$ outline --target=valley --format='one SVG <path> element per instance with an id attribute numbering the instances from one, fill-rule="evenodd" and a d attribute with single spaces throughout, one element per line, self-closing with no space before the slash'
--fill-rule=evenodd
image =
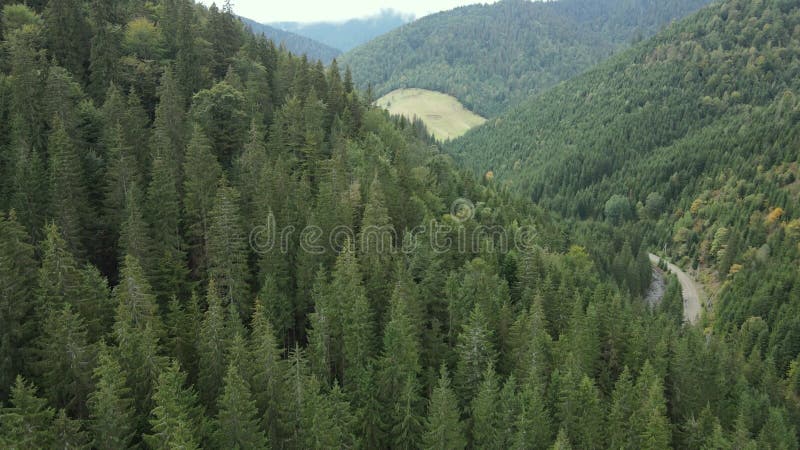
<path id="1" fill-rule="evenodd" d="M 455 98 L 449 95 L 429 90 L 412 88 L 408 89 L 397 89 L 385 95 L 376 101 L 376 105 L 387 110 L 392 114 L 403 116 L 410 120 L 418 117 L 438 140 L 443 141 L 454 139 L 461 136 L 471 129 L 486 122 L 484 118 L 468 110 Z"/>
<path id="2" fill-rule="evenodd" d="M 287 449 L 528 450 L 607 449 L 799 450 L 800 442 L 800 6 L 797 0 L 500 0 L 491 4 L 425 2 L 419 19 L 387 11 L 371 18 L 367 4 L 295 0 L 289 3 L 175 0 L 0 0 L 0 449 Z M 333 11 L 340 7 L 344 22 L 311 23 Z M 276 28 L 240 18 L 287 19 Z M 386 0 L 387 7 L 408 8 L 410 2 Z"/>

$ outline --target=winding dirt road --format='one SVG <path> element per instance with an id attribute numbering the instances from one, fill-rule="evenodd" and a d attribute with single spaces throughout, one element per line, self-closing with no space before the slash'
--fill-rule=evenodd
<path id="1" fill-rule="evenodd" d="M 682 293 L 684 301 L 684 319 L 694 325 L 699 319 L 702 308 L 701 298 L 706 298 L 702 287 L 691 277 L 674 264 L 667 263 L 670 272 L 677 276 L 682 288 Z M 658 265 L 661 259 L 656 255 L 649 253 L 649 257 L 652 264 Z"/>

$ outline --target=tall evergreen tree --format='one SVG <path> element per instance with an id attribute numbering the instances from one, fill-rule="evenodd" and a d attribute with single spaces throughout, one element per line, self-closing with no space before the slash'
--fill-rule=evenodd
<path id="1" fill-rule="evenodd" d="M 492 343 L 492 334 L 483 311 L 480 305 L 476 305 L 469 319 L 469 323 L 465 325 L 463 330 L 459 336 L 457 345 L 458 363 L 455 378 L 461 402 L 467 406 L 471 402 L 478 390 L 488 366 L 495 364 L 496 356 Z"/>
<path id="2" fill-rule="evenodd" d="M 0 293 L 0 364 L 0 399 L 8 399 L 9 389 L 15 378 L 23 369 L 25 362 L 28 358 L 23 350 L 25 343 L 32 339 L 35 327 L 30 319 L 33 311 L 29 299 L 33 298 L 36 281 L 36 273 L 33 249 L 29 242 L 30 238 L 16 219 L 16 215 L 13 210 L 7 215 L 0 211 Z"/>
<path id="3" fill-rule="evenodd" d="M 82 319 L 67 302 L 63 307 L 52 309 L 47 316 L 43 329 L 44 333 L 37 342 L 37 353 L 40 358 L 37 365 L 41 385 L 45 387 L 45 395 L 54 406 L 65 409 L 74 417 L 86 417 L 85 402 L 91 390 L 90 370 L 93 365 L 94 355 L 88 341 L 86 325 Z"/>
<path id="4" fill-rule="evenodd" d="M 283 437 L 287 427 L 285 406 L 287 394 L 285 385 L 286 371 L 285 363 L 281 358 L 281 351 L 265 308 L 261 302 L 256 302 L 251 325 L 252 330 L 249 346 L 250 385 L 256 387 L 253 393 L 254 399 L 261 418 L 261 425 L 266 432 L 270 442 L 274 445 L 283 441 Z"/>
<path id="5" fill-rule="evenodd" d="M 125 374 L 116 358 L 110 353 L 114 350 L 102 344 L 98 356 L 98 364 L 94 371 L 95 390 L 90 395 L 87 403 L 90 413 L 90 418 L 88 425 L 93 437 L 92 447 L 104 450 L 127 448 L 132 442 L 135 431 L 135 413 L 131 391 L 126 384 Z"/>
<path id="6" fill-rule="evenodd" d="M 191 387 L 186 387 L 186 375 L 181 371 L 178 362 L 174 361 L 159 375 L 158 384 L 153 395 L 154 407 L 149 420 L 153 433 L 144 436 L 144 440 L 151 449 L 199 449 L 202 441 L 202 412 L 197 403 L 197 395 Z"/>
<path id="7" fill-rule="evenodd" d="M 361 224 L 359 246 L 359 258 L 365 278 L 365 287 L 377 319 L 380 324 L 384 319 L 386 300 L 391 294 L 390 288 L 391 284 L 387 282 L 391 277 L 392 266 L 391 256 L 394 243 L 397 239 L 387 211 L 381 185 L 376 175 L 370 186 L 368 199 Z"/>
<path id="8" fill-rule="evenodd" d="M 472 420 L 471 427 L 471 443 L 475 448 L 496 449 L 508 448 L 504 446 L 502 434 L 504 424 L 500 422 L 502 418 L 500 409 L 502 405 L 499 400 L 500 391 L 497 376 L 492 365 L 488 365 L 480 387 L 470 406 Z"/>
<path id="9" fill-rule="evenodd" d="M 444 364 L 440 371 L 440 378 L 438 384 L 434 389 L 429 404 L 425 432 L 423 436 L 423 449 L 462 449 L 466 447 L 467 443 L 464 433 L 464 425 L 461 421 L 457 398 L 451 388 L 448 374 Z"/>
<path id="10" fill-rule="evenodd" d="M 4 447 L 25 450 L 32 450 L 50 447 L 57 444 L 52 428 L 55 412 L 52 408 L 48 407 L 46 400 L 37 397 L 35 386 L 25 381 L 22 377 L 18 376 L 11 390 L 10 406 L 0 408 L 0 444 Z"/>
<path id="11" fill-rule="evenodd" d="M 264 449 L 269 448 L 267 438 L 259 428 L 258 411 L 249 386 L 246 380 L 241 375 L 237 366 L 231 362 L 224 380 L 224 388 L 218 402 L 219 411 L 217 415 L 214 439 L 218 448 L 241 448 Z"/>
<path id="12" fill-rule="evenodd" d="M 165 329 L 158 314 L 158 308 L 150 286 L 145 277 L 143 269 L 135 258 L 126 256 L 121 271 L 119 284 L 113 291 L 112 296 L 117 303 L 116 317 L 113 329 L 115 339 L 119 347 L 118 356 L 122 368 L 126 374 L 128 385 L 135 399 L 140 428 L 145 428 L 144 420 L 152 408 L 151 396 L 159 375 L 166 362 L 161 354 L 160 341 L 164 336 Z"/>
<path id="13" fill-rule="evenodd" d="M 48 143 L 51 191 L 53 197 L 51 209 L 53 219 L 63 234 L 71 251 L 77 255 L 83 255 L 84 248 L 82 243 L 86 222 L 89 218 L 89 208 L 81 162 L 76 148 L 60 119 L 55 119 L 54 129 L 50 135 Z"/>
<path id="14" fill-rule="evenodd" d="M 602 406 L 600 402 L 599 392 L 591 379 L 584 375 L 582 376 L 570 371 L 561 380 L 558 404 L 558 412 L 557 416 L 570 441 L 579 448 L 603 448 L 604 443 Z"/>
<path id="15" fill-rule="evenodd" d="M 176 184 L 175 171 L 170 169 L 169 163 L 165 158 L 157 156 L 153 162 L 152 169 L 152 179 L 148 188 L 145 207 L 145 214 L 152 242 L 152 273 L 151 277 L 154 291 L 158 299 L 163 303 L 174 295 L 184 297 L 188 294 L 185 284 L 188 277 L 188 271 L 182 233 L 182 223 L 180 197 Z"/>
<path id="16" fill-rule="evenodd" d="M 218 398 L 223 385 L 223 379 L 228 366 L 227 359 L 227 350 L 228 338 L 225 328 L 225 311 L 214 280 L 209 283 L 206 301 L 208 306 L 201 325 L 198 344 L 199 368 L 198 386 L 202 400 L 208 410 L 215 411 Z"/>
<path id="17" fill-rule="evenodd" d="M 217 287 L 220 291 L 223 303 L 234 307 L 240 314 L 242 320 L 252 315 L 252 307 L 250 298 L 247 242 L 247 238 L 244 231 L 238 203 L 240 194 L 223 179 L 217 191 L 213 209 L 210 214 L 210 225 L 207 239 L 209 274 L 216 282 Z"/>
<path id="18" fill-rule="evenodd" d="M 208 258 L 207 240 L 211 224 L 211 212 L 215 202 L 218 181 L 222 174 L 222 170 L 218 162 L 212 153 L 210 144 L 204 133 L 199 127 L 195 127 L 192 137 L 188 145 L 184 165 L 184 201 L 186 224 L 192 248 L 193 268 L 196 274 L 202 274 L 207 270 Z"/>

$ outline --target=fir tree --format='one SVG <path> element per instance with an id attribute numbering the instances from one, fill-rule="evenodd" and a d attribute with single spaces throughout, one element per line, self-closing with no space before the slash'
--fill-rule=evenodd
<path id="1" fill-rule="evenodd" d="M 89 427 L 93 438 L 92 447 L 104 450 L 127 448 L 132 442 L 135 431 L 135 412 L 131 392 L 126 383 L 125 375 L 118 361 L 111 353 L 113 349 L 107 347 L 103 344 L 98 356 L 98 364 L 94 371 L 95 390 L 90 395 L 87 403 L 90 413 Z"/>
<path id="2" fill-rule="evenodd" d="M 144 435 L 144 440 L 151 449 L 199 449 L 202 441 L 202 426 L 199 422 L 202 418 L 202 412 L 197 404 L 197 395 L 191 387 L 186 387 L 186 375 L 181 371 L 177 362 L 173 361 L 159 376 L 158 383 L 153 395 L 154 408 L 149 419 L 153 434 Z"/>
<path id="3" fill-rule="evenodd" d="M 267 438 L 259 428 L 258 413 L 257 408 L 248 384 L 241 375 L 237 366 L 232 363 L 228 367 L 224 382 L 224 388 L 218 402 L 219 411 L 217 415 L 214 441 L 219 448 L 241 448 L 264 449 L 268 448 Z"/>
<path id="4" fill-rule="evenodd" d="M 152 240 L 152 255 L 153 259 L 152 276 L 154 292 L 159 300 L 164 303 L 173 295 L 186 296 L 185 280 L 188 276 L 182 233 L 182 224 L 180 198 L 176 183 L 175 170 L 170 168 L 167 160 L 163 157 L 157 156 L 153 162 L 152 169 L 152 179 L 148 188 L 145 207 L 145 213 Z"/>
<path id="5" fill-rule="evenodd" d="M 440 371 L 440 379 L 432 394 L 429 405 L 425 432 L 423 436 L 423 449 L 462 449 L 466 447 L 467 443 L 464 433 L 464 425 L 460 419 L 460 414 L 456 397 L 450 386 L 449 377 L 445 366 L 443 365 Z"/>
<path id="6" fill-rule="evenodd" d="M 252 332 L 249 344 L 251 375 L 250 384 L 258 387 L 253 393 L 254 399 L 261 418 L 261 424 L 273 444 L 281 442 L 286 429 L 285 416 L 286 389 L 284 384 L 286 376 L 285 362 L 281 358 L 281 350 L 278 343 L 262 302 L 257 302 L 255 308 L 251 325 Z"/>
<path id="7" fill-rule="evenodd" d="M 472 422 L 471 427 L 472 445 L 476 448 L 495 449 L 502 449 L 501 431 L 504 424 L 500 423 L 501 419 L 498 378 L 491 363 L 487 368 L 477 394 L 473 400 L 470 406 Z"/>
<path id="8" fill-rule="evenodd" d="M 36 396 L 36 387 L 26 381 L 20 375 L 11 389 L 10 405 L 0 409 L 0 443 L 3 447 L 18 449 L 28 449 L 32 450 L 50 447 L 57 444 L 53 430 L 53 424 L 55 411 L 47 405 L 47 401 Z"/>
<path id="9" fill-rule="evenodd" d="M 208 287 L 207 302 L 208 308 L 205 313 L 200 329 L 198 345 L 199 371 L 198 386 L 201 398 L 209 411 L 215 411 L 218 396 L 222 389 L 224 376 L 227 369 L 227 336 L 225 328 L 225 312 L 215 283 L 212 279 Z"/>
<path id="10" fill-rule="evenodd" d="M 208 257 L 207 241 L 211 224 L 211 212 L 215 202 L 218 181 L 222 173 L 222 169 L 211 151 L 211 147 L 204 133 L 199 127 L 195 127 L 192 137 L 188 145 L 184 165 L 185 180 L 184 185 L 184 201 L 186 224 L 192 247 L 193 268 L 195 273 L 204 274 L 207 269 Z"/>
<path id="11" fill-rule="evenodd" d="M 210 225 L 207 239 L 209 275 L 214 279 L 221 294 L 223 303 L 234 307 L 241 315 L 241 319 L 251 316 L 252 307 L 249 299 L 247 238 L 244 232 L 238 203 L 239 195 L 235 189 L 229 186 L 223 178 L 216 195 L 214 206 L 210 214 Z"/>
<path id="12" fill-rule="evenodd" d="M 50 156 L 50 178 L 52 198 L 52 218 L 63 234 L 70 250 L 77 255 L 83 255 L 83 248 L 82 241 L 84 233 L 84 227 L 88 218 L 88 202 L 81 163 L 76 149 L 60 119 L 55 119 L 54 130 L 49 134 L 48 149 Z"/>
<path id="13" fill-rule="evenodd" d="M 496 357 L 492 343 L 492 333 L 488 325 L 487 320 L 480 305 L 476 305 L 468 321 L 458 338 L 458 344 L 456 350 L 459 357 L 455 378 L 461 402 L 466 405 L 471 402 L 479 388 L 488 366 L 494 364 Z"/>
<path id="14" fill-rule="evenodd" d="M 4 293 L 0 297 L 0 398 L 4 399 L 8 398 L 8 389 L 13 383 L 15 376 L 23 370 L 24 362 L 28 359 L 23 351 L 24 344 L 32 338 L 35 327 L 31 320 L 32 306 L 28 299 L 33 297 L 36 280 L 36 273 L 33 249 L 28 243 L 30 239 L 25 231 L 17 221 L 14 211 L 6 215 L 0 211 L 0 292 Z"/>
<path id="15" fill-rule="evenodd" d="M 44 333 L 39 339 L 37 345 L 37 353 L 40 359 L 37 365 L 41 385 L 46 387 L 45 395 L 56 408 L 66 408 L 72 417 L 86 417 L 85 402 L 91 390 L 90 373 L 94 356 L 88 341 L 86 326 L 81 317 L 73 311 L 68 303 L 61 308 L 55 308 L 48 314 L 43 329 Z"/>

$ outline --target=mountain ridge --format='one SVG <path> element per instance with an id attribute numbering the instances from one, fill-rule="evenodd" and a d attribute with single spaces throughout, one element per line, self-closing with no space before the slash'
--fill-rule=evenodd
<path id="1" fill-rule="evenodd" d="M 347 53 L 340 58 L 343 65 L 351 66 L 355 82 L 364 89 L 371 84 L 377 97 L 397 88 L 421 88 L 439 91 L 456 97 L 468 108 L 486 117 L 494 117 L 519 101 L 575 76 L 637 40 L 653 34 L 666 24 L 697 10 L 708 2 L 704 0 L 676 0 L 668 2 L 649 0 L 588 2 L 584 0 L 565 0 L 557 2 L 531 2 L 520 0 L 506 0 L 490 5 L 471 5 L 427 16 L 397 29 Z"/>

